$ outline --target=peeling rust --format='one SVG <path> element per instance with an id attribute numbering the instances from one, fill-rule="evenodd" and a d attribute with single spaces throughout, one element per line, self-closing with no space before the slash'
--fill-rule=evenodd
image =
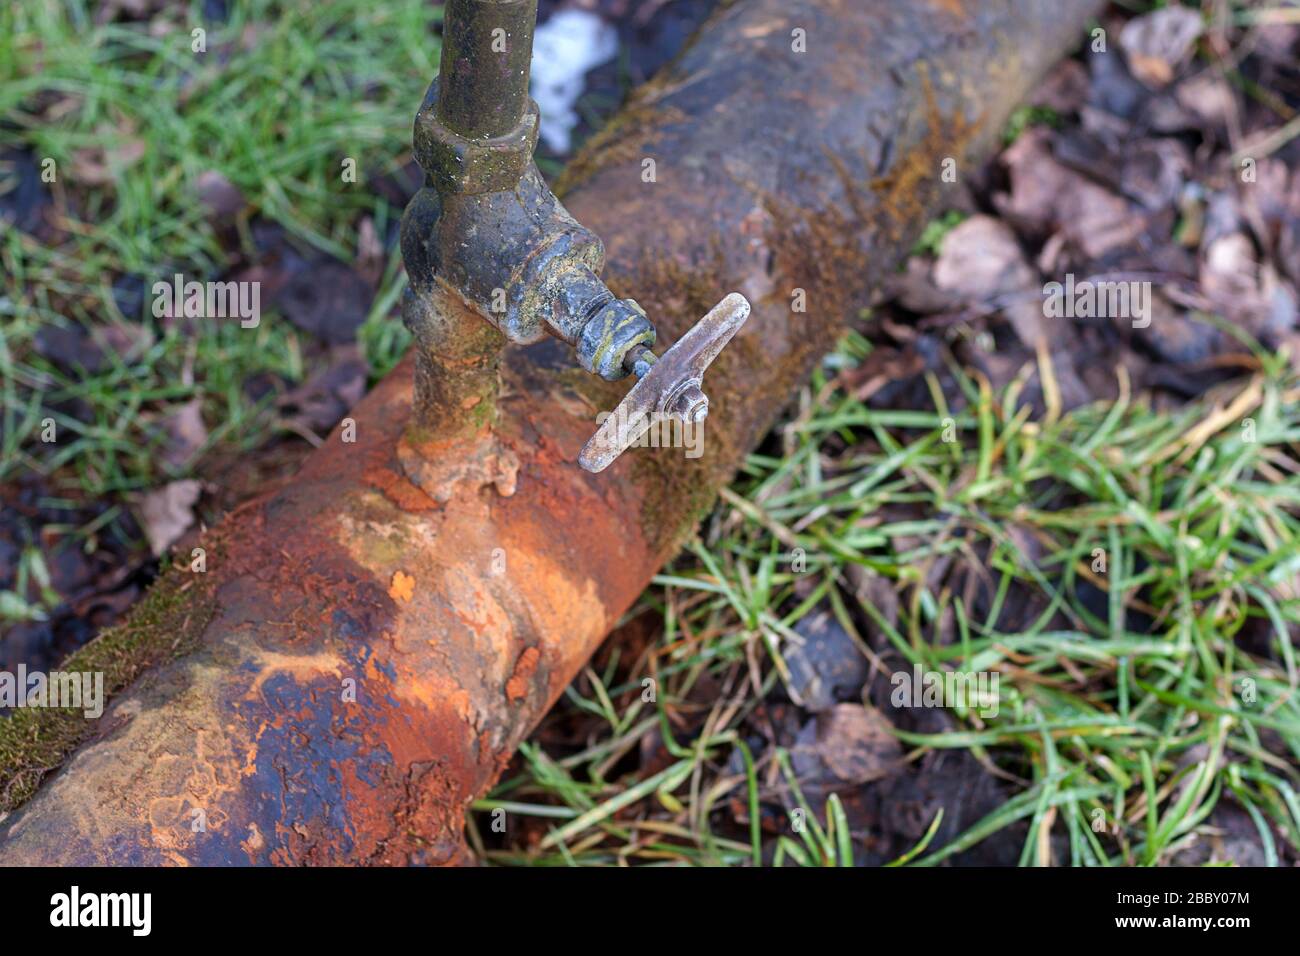
<path id="1" fill-rule="evenodd" d="M 518 703 L 524 699 L 529 692 L 532 678 L 537 669 L 540 658 L 540 652 L 536 646 L 528 646 L 520 655 L 516 662 L 511 675 L 506 684 L 505 689 L 507 700 L 512 704 Z"/>

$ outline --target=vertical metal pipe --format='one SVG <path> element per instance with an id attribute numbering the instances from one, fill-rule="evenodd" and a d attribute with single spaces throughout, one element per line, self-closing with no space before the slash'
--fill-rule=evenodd
<path id="1" fill-rule="evenodd" d="M 537 0 L 448 0 L 444 9 L 443 47 L 439 78 L 438 118 L 451 130 L 469 139 L 486 139 L 506 135 L 520 124 L 528 104 L 529 73 L 537 12 Z"/>

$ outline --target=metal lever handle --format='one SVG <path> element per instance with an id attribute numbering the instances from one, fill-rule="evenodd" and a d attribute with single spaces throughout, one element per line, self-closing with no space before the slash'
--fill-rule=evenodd
<path id="1" fill-rule="evenodd" d="M 630 350 L 624 364 L 639 377 L 638 381 L 587 442 L 579 456 L 579 465 L 593 474 L 602 471 L 654 424 L 654 415 L 668 416 L 686 423 L 701 423 L 708 414 L 708 399 L 701 389 L 703 373 L 749 317 L 751 306 L 742 294 L 732 292 L 703 317 L 660 358 L 643 345 Z"/>

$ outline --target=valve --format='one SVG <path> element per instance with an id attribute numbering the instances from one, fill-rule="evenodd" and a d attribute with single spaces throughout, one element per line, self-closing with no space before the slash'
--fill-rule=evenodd
<path id="1" fill-rule="evenodd" d="M 583 447 L 578 463 L 589 472 L 601 472 L 654 424 L 656 415 L 697 427 L 708 415 L 708 400 L 701 388 L 705 370 L 748 317 L 751 305 L 738 293 L 729 294 L 660 358 L 653 351 L 656 328 L 634 300 L 617 298 L 600 278 L 606 252 L 598 236 L 574 220 L 549 188 L 532 158 L 540 114 L 526 92 L 537 0 L 447 0 L 444 15 L 444 51 L 438 78 L 429 86 L 414 125 L 413 151 L 427 179 L 403 215 L 401 245 L 409 283 L 401 312 L 417 343 L 413 418 L 421 433 L 474 446 L 476 453 L 433 460 L 410 442 L 402 460 L 408 476 L 434 498 L 444 501 L 459 483 L 494 484 L 502 495 L 512 491 L 518 463 L 492 432 L 500 386 L 497 371 L 504 343 L 532 344 L 550 335 L 571 346 L 581 367 L 610 382 L 635 374 L 639 380 Z M 494 44 L 498 35 L 506 38 L 504 51 Z M 448 464 L 471 459 L 472 467 Z"/>
<path id="2" fill-rule="evenodd" d="M 655 414 L 677 420 L 686 425 L 699 426 L 708 415 L 709 399 L 702 389 L 702 378 L 708 367 L 748 318 L 752 307 L 742 294 L 732 293 L 723 299 L 660 357 L 644 344 L 634 345 L 626 354 L 623 365 L 639 379 L 619 405 L 611 412 L 584 446 L 579 456 L 579 465 L 589 472 L 600 473 L 655 424 Z"/>

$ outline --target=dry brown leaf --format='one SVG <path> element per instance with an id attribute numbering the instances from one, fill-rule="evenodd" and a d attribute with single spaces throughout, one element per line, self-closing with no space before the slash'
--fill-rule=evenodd
<path id="1" fill-rule="evenodd" d="M 901 755 L 901 744 L 891 732 L 891 725 L 878 711 L 855 704 L 839 704 L 817 717 L 816 751 L 824 765 L 836 778 L 847 783 L 860 784 L 885 777 Z"/>
<path id="2" fill-rule="evenodd" d="M 1044 337 L 1042 298 L 1038 275 L 1028 262 L 1012 230 L 1002 221 L 986 215 L 976 215 L 959 224 L 944 239 L 933 273 L 936 288 L 970 302 L 991 304 L 1004 297 L 1008 300 L 997 304 L 1021 340 L 1031 346 Z"/>
<path id="3" fill-rule="evenodd" d="M 208 170 L 200 174 L 195 181 L 195 189 L 198 199 L 206 208 L 211 219 L 219 223 L 227 222 L 244 208 L 246 201 L 241 191 L 223 174 L 214 170 Z"/>
<path id="4" fill-rule="evenodd" d="M 192 526 L 195 519 L 193 507 L 200 497 L 202 490 L 201 483 L 195 480 L 178 480 L 146 493 L 141 497 L 138 509 L 142 525 L 154 555 L 160 556 Z"/>
<path id="5" fill-rule="evenodd" d="M 1059 163 L 1052 154 L 1049 130 L 1028 130 L 1003 154 L 1002 161 L 1007 166 L 1011 182 L 1011 193 L 994 199 L 999 211 L 1032 231 L 1044 234 L 1060 231 L 1088 258 L 1096 259 L 1133 243 L 1141 236 L 1146 226 L 1144 218 L 1127 201 Z"/>
<path id="6" fill-rule="evenodd" d="M 118 137 L 111 145 L 101 145 L 75 150 L 70 161 L 72 178 L 85 185 L 105 185 L 114 183 L 122 171 L 132 166 L 145 155 L 146 145 L 142 139 L 132 136 Z M 109 132 L 101 130 L 101 135 L 112 136 Z"/>
<path id="7" fill-rule="evenodd" d="M 188 464 L 196 453 L 200 451 L 208 441 L 209 434 L 201 414 L 202 404 L 199 399 L 195 398 L 181 406 L 164 424 L 169 438 L 163 452 L 164 461 L 176 468 L 181 468 Z"/>
<path id="8" fill-rule="evenodd" d="M 1203 31 L 1203 21 L 1199 12 L 1177 5 L 1170 5 L 1129 21 L 1121 31 L 1119 42 L 1127 57 L 1130 70 L 1136 78 L 1151 88 L 1161 89 L 1172 81 L 1178 69 L 1190 56 L 1193 46 Z"/>

